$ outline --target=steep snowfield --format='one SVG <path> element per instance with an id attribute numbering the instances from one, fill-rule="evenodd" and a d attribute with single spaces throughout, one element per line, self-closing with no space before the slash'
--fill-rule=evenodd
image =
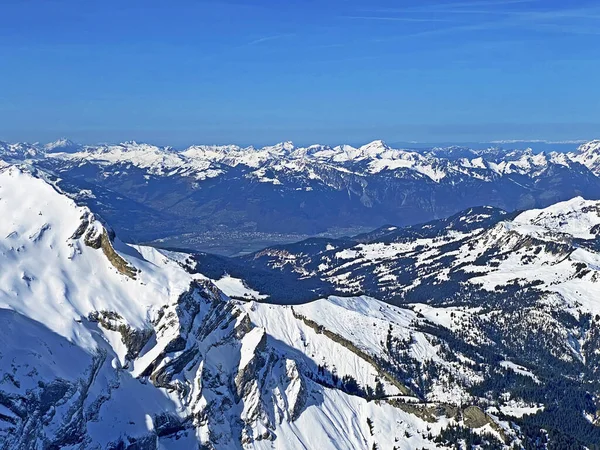
<path id="1" fill-rule="evenodd" d="M 94 249 L 83 241 L 103 235 L 104 228 L 87 209 L 76 206 L 72 200 L 58 193 L 46 182 L 14 167 L 6 167 L 0 173 L 0 237 L 0 305 L 43 323 L 53 331 L 70 340 L 92 345 L 89 336 L 80 333 L 75 321 L 94 311 L 118 311 L 130 326 L 141 327 L 150 319 L 152 309 L 175 300 L 189 286 L 190 276 L 178 265 L 153 249 L 128 246 L 116 240 L 114 244 L 121 258 L 137 270 L 134 277 L 122 274 L 109 260 L 101 249 Z"/>
<path id="2" fill-rule="evenodd" d="M 379 448 L 410 450 L 418 448 L 433 447 L 435 444 L 425 437 L 429 433 L 437 434 L 442 426 L 447 425 L 445 420 L 433 424 L 384 403 L 380 405 L 352 396 L 345 395 L 335 390 L 325 389 L 321 398 L 313 404 L 293 423 L 284 422 L 281 427 L 283 437 L 282 441 L 274 444 L 265 442 L 256 447 L 263 449 L 275 448 L 280 449 L 302 448 L 315 449 L 341 449 L 346 450 L 371 449 L 375 443 Z M 368 417 L 373 422 L 373 432 L 371 433 L 366 421 Z"/>
<path id="3" fill-rule="evenodd" d="M 387 357 L 380 342 L 393 324 L 395 337 L 402 339 L 415 335 L 414 358 L 437 358 L 435 348 L 423 333 L 415 333 L 409 325 L 415 318 L 413 311 L 394 308 L 370 298 L 343 299 L 334 297 L 296 308 L 230 300 L 201 275 L 191 275 L 183 267 L 185 255 L 122 243 L 85 208 L 79 207 L 41 178 L 17 167 L 4 165 L 0 169 L 0 295 L 0 443 L 7 448 L 116 448 L 135 444 L 144 448 L 187 449 L 203 444 L 217 448 L 324 448 L 338 449 L 379 448 L 413 448 L 433 445 L 431 440 L 444 426 L 455 421 L 442 414 L 426 420 L 383 399 L 374 401 L 344 392 L 335 377 L 352 376 L 361 388 L 382 383 L 386 395 L 397 396 L 409 390 L 384 378 L 377 357 Z M 221 286 L 232 293 L 248 293 L 237 279 L 221 280 Z"/>

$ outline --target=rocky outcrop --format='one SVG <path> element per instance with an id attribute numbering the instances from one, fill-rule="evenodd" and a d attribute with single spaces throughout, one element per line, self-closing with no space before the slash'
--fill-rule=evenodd
<path id="1" fill-rule="evenodd" d="M 102 249 L 103 253 L 114 267 L 122 274 L 134 279 L 136 278 L 137 270 L 136 268 L 132 266 L 115 251 L 110 237 L 107 231 L 103 227 L 100 231 L 94 228 L 89 228 L 84 237 L 84 242 L 86 245 L 95 249 Z"/>
<path id="2" fill-rule="evenodd" d="M 115 238 L 114 232 L 101 224 L 91 212 L 85 211 L 80 220 L 80 224 L 71 237 L 71 240 L 77 240 L 83 238 L 85 245 L 94 249 L 102 249 L 103 253 L 114 267 L 121 273 L 135 280 L 137 269 L 124 260 L 115 250 L 112 243 Z"/>
<path id="3" fill-rule="evenodd" d="M 115 331 L 121 334 L 122 342 L 127 347 L 126 359 L 130 361 L 136 358 L 151 337 L 154 331 L 148 328 L 142 329 L 137 329 L 129 326 L 119 314 L 113 311 L 95 311 L 89 314 L 88 319 L 92 322 L 96 322 L 106 329 L 111 331 Z"/>

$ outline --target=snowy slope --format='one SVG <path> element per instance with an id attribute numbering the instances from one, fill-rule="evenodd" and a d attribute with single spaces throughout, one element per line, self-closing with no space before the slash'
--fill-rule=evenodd
<path id="1" fill-rule="evenodd" d="M 123 252 L 117 257 L 135 269 L 135 276 L 124 275 L 108 260 L 104 250 L 93 248 L 85 242 L 100 238 L 106 231 L 100 222 L 85 208 L 77 207 L 71 199 L 58 193 L 46 182 L 14 167 L 7 167 L 0 172 L 0 215 L 5 218 L 0 224 L 0 250 L 2 257 L 0 264 L 1 305 L 47 325 L 53 331 L 70 340 L 75 340 L 74 321 L 94 311 L 105 310 L 118 311 L 129 325 L 140 327 L 148 320 L 151 309 L 177 298 L 189 286 L 189 276 L 179 266 L 152 249 L 130 247 L 116 240 L 113 245 Z M 39 298 L 48 300 L 40 304 Z M 77 339 L 90 339 L 79 335 Z"/>
<path id="2" fill-rule="evenodd" d="M 582 263 L 591 272 L 597 271 L 597 237 L 600 230 L 600 202 L 577 197 L 542 209 L 532 209 L 513 216 L 493 208 L 470 209 L 449 219 L 403 229 L 393 227 L 357 237 L 360 242 L 346 241 L 333 241 L 324 248 L 318 247 L 313 251 L 308 241 L 290 246 L 263 250 L 242 259 L 255 267 L 275 272 L 294 274 L 300 279 L 320 280 L 339 292 L 350 294 L 366 292 L 389 300 L 411 298 L 411 292 L 458 278 L 463 282 L 468 278 L 475 277 L 471 282 L 496 279 L 502 285 L 518 279 L 534 282 L 542 280 L 538 275 L 547 272 L 557 273 L 546 286 L 553 286 L 568 272 L 570 277 Z M 569 267 L 568 271 L 554 269 L 555 264 Z"/>
<path id="3" fill-rule="evenodd" d="M 512 223 L 515 225 L 525 227 L 528 225 L 556 232 L 565 233 L 577 238 L 586 239 L 594 239 L 600 230 L 596 226 L 600 224 L 600 203 L 597 201 L 591 201 L 578 197 L 571 200 L 558 203 L 543 209 L 536 209 L 523 212 L 514 219 Z"/>
<path id="4" fill-rule="evenodd" d="M 499 401 L 496 405 L 489 404 L 483 408 L 501 421 L 504 414 L 537 426 L 551 422 L 568 435 L 577 436 L 581 445 L 598 442 L 598 405 L 577 400 L 599 396 L 600 351 L 600 248 L 598 241 L 600 202 L 577 197 L 545 208 L 510 214 L 491 208 L 472 208 L 451 218 L 405 228 L 387 227 L 347 240 L 314 239 L 267 249 L 236 259 L 252 266 L 245 283 L 252 288 L 257 281 L 272 302 L 285 303 L 289 292 L 306 287 L 318 292 L 332 292 L 348 296 L 366 294 L 386 300 L 387 305 L 370 297 L 332 297 L 292 307 L 295 317 L 306 318 L 313 328 L 325 334 L 332 331 L 337 342 L 354 342 L 356 352 L 372 354 L 380 367 L 399 376 L 416 397 L 453 404 L 474 402 L 473 394 L 483 403 Z M 286 322 L 276 334 L 281 342 L 307 341 L 305 345 L 318 361 L 325 344 L 314 345 Z M 257 272 L 271 281 L 278 275 L 287 288 L 270 287 L 254 277 Z M 335 367 L 339 373 L 364 373 L 361 368 Z M 259 305 L 257 311 L 278 307 Z M 359 378 L 368 383 L 368 372 Z"/>

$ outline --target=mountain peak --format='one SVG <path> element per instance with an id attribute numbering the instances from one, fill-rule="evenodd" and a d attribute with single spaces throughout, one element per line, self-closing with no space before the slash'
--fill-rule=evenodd
<path id="1" fill-rule="evenodd" d="M 392 149 L 382 140 L 375 140 L 371 142 L 360 147 L 359 149 L 363 151 L 369 152 L 379 152 L 388 150 Z"/>
<path id="2" fill-rule="evenodd" d="M 292 152 L 296 149 L 296 147 L 292 141 L 285 141 L 276 144 L 272 146 L 269 146 L 263 147 L 263 150 L 270 152 L 288 154 Z"/>
<path id="3" fill-rule="evenodd" d="M 113 148 L 118 147 L 121 152 L 152 152 L 157 153 L 168 152 L 172 150 L 172 147 L 166 146 L 159 146 L 143 142 L 138 142 L 134 140 L 126 141 L 121 143 L 116 146 L 109 145 L 108 148 Z"/>
<path id="4" fill-rule="evenodd" d="M 600 140 L 594 140 L 579 146 L 576 152 L 567 154 L 571 159 L 585 166 L 592 171 L 596 175 L 600 174 Z"/>
<path id="5" fill-rule="evenodd" d="M 514 224 L 523 224 L 527 225 L 540 226 L 557 232 L 568 233 L 575 237 L 586 239 L 591 239 L 596 235 L 591 231 L 600 224 L 600 201 L 587 200 L 580 196 L 577 196 L 568 200 L 554 204 L 542 209 L 532 209 L 519 214 L 514 220 Z"/>
<path id="6" fill-rule="evenodd" d="M 588 153 L 586 154 L 593 153 L 600 153 L 600 139 L 596 140 L 593 140 L 585 143 L 579 146 L 577 150 L 578 153 L 583 154 Z"/>
<path id="7" fill-rule="evenodd" d="M 81 146 L 77 144 L 71 140 L 63 137 L 55 141 L 45 144 L 42 148 L 47 152 L 70 152 L 78 150 Z"/>

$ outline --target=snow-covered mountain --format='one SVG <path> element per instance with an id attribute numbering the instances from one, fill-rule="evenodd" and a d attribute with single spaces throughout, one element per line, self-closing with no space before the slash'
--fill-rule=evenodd
<path id="1" fill-rule="evenodd" d="M 476 150 L 454 147 L 423 150 L 395 149 L 379 140 L 359 147 L 345 145 L 296 147 L 290 142 L 259 148 L 250 147 L 197 145 L 181 150 L 131 142 L 114 145 L 78 145 L 63 139 L 51 144 L 0 144 L 0 158 L 13 163 L 27 163 L 54 173 L 61 188 L 107 219 L 121 236 L 136 242 L 153 242 L 166 247 L 212 249 L 227 254 L 257 249 L 275 242 L 289 242 L 320 233 L 338 236 L 375 228 L 385 224 L 408 225 L 448 216 L 472 206 L 490 205 L 509 211 L 541 207 L 579 195 L 592 199 L 600 199 L 596 142 L 585 144 L 575 153 L 534 153 L 529 150 Z M 229 242 L 230 248 L 214 247 L 215 233 L 219 234 L 218 243 Z M 247 244 L 254 241 L 258 242 L 248 250 Z"/>
<path id="2" fill-rule="evenodd" d="M 346 298 L 329 297 L 304 306 L 280 306 L 231 300 L 204 276 L 184 270 L 191 262 L 189 255 L 124 244 L 85 207 L 80 207 L 45 180 L 42 172 L 33 173 L 5 164 L 0 169 L 0 322 L 0 447 L 9 449 L 58 448 L 88 449 L 295 448 L 414 448 L 445 443 L 444 430 L 453 424 L 493 442 L 518 432 L 477 406 L 460 407 L 472 397 L 464 390 L 431 380 L 431 392 L 423 392 L 416 379 L 399 375 L 402 364 L 426 365 L 434 360 L 447 367 L 443 377 L 456 376 L 471 384 L 471 375 L 455 362 L 447 361 L 435 338 L 419 329 L 421 320 L 413 310 L 393 307 L 368 297 Z M 535 412 L 539 407 L 522 404 L 515 414 Z M 394 362 L 395 354 L 404 355 L 403 364 Z M 498 408 L 514 408 L 497 403 Z"/>
<path id="3" fill-rule="evenodd" d="M 462 356 L 485 366 L 495 361 L 530 377 L 535 383 L 523 390 L 487 368 L 472 375 L 483 377 L 479 387 L 467 387 L 465 391 L 495 398 L 504 395 L 506 388 L 513 395 L 519 391 L 524 402 L 536 399 L 545 406 L 544 410 L 526 420 L 530 425 L 557 430 L 577 430 L 557 448 L 579 448 L 585 442 L 596 443 L 600 438 L 597 418 L 600 392 L 597 376 L 600 370 L 598 351 L 600 343 L 600 257 L 600 202 L 577 198 L 541 209 L 510 213 L 491 207 L 472 208 L 447 219 L 404 228 L 390 226 L 350 239 L 311 239 L 294 244 L 271 247 L 247 256 L 230 259 L 201 254 L 194 256 L 198 262 L 197 270 L 214 278 L 231 277 L 244 279 L 248 289 L 264 296 L 264 301 L 276 303 L 305 302 L 323 295 L 369 295 L 404 308 L 408 306 L 434 328 L 425 328 L 453 347 L 460 342 Z M 431 330 L 441 326 L 452 332 L 439 335 Z"/>
<path id="4" fill-rule="evenodd" d="M 447 219 L 407 228 L 387 227 L 346 240 L 316 239 L 264 251 L 234 260 L 166 251 L 122 242 L 102 220 L 61 192 L 50 173 L 0 163 L 0 345 L 0 447 L 9 449 L 34 448 L 112 449 L 263 448 L 401 449 L 452 448 L 461 443 L 488 448 L 563 448 L 562 444 L 589 446 L 600 439 L 598 423 L 600 308 L 597 304 L 599 259 L 596 235 L 600 227 L 600 203 L 579 198 L 544 209 L 512 214 L 490 207 L 474 208 Z M 312 302 L 291 305 L 294 288 L 318 297 Z M 278 296 L 264 281 L 288 290 L 288 296 Z"/>
<path id="5" fill-rule="evenodd" d="M 248 177 L 267 183 L 283 183 L 278 178 L 268 179 L 260 169 L 267 167 L 276 172 L 303 171 L 308 163 L 325 164 L 342 171 L 351 170 L 358 174 L 373 174 L 401 169 L 418 177 L 424 177 L 434 182 L 460 174 L 488 179 L 496 175 L 503 175 L 511 173 L 527 174 L 532 176 L 550 164 L 568 166 L 573 161 L 584 163 L 597 150 L 598 140 L 583 144 L 577 152 L 568 156 L 557 152 L 534 154 L 529 150 L 508 152 L 495 149 L 475 150 L 455 148 L 441 149 L 435 148 L 430 151 L 394 149 L 379 139 L 359 147 L 344 145 L 335 146 L 315 145 L 307 147 L 297 147 L 290 141 L 260 148 L 231 145 L 195 145 L 180 151 L 171 148 L 138 143 L 134 141 L 113 145 L 80 145 L 64 138 L 48 144 L 3 144 L 1 155 L 15 158 L 42 157 L 78 164 L 94 163 L 106 166 L 117 164 L 127 164 L 145 170 L 148 175 L 188 175 L 200 180 L 217 176 L 223 172 L 214 169 L 220 165 L 228 167 L 244 166 L 254 170 L 248 171 Z M 449 157 L 459 151 L 462 157 Z"/>
<path id="6" fill-rule="evenodd" d="M 584 165 L 592 171 L 595 175 L 600 175 L 600 140 L 596 140 L 583 144 L 579 147 L 578 151 L 568 155 L 573 160 L 578 162 Z"/>
<path id="7" fill-rule="evenodd" d="M 263 272 L 283 274 L 294 283 L 306 283 L 311 289 L 298 291 L 314 298 L 314 292 L 344 294 L 366 293 L 391 302 L 401 304 L 422 299 L 443 303 L 451 299 L 445 294 L 459 295 L 469 286 L 488 286 L 520 284 L 535 286 L 539 289 L 554 291 L 560 286 L 573 280 L 579 283 L 589 278 L 590 284 L 586 291 L 593 292 L 597 276 L 592 274 L 600 265 L 594 262 L 600 247 L 597 243 L 600 230 L 600 202 L 576 198 L 541 209 L 534 209 L 519 213 L 509 213 L 493 207 L 471 208 L 448 218 L 403 228 L 387 226 L 372 232 L 345 239 L 315 238 L 293 244 L 270 247 L 249 255 L 231 259 L 217 259 L 210 255 L 198 254 L 197 259 L 226 272 L 237 273 L 259 292 L 272 295 L 271 301 L 279 302 L 282 298 L 278 290 L 290 291 L 289 286 L 272 286 L 273 290 L 259 283 L 264 277 Z M 600 313 L 600 308 L 589 307 L 591 314 Z M 547 273 L 556 275 L 547 279 L 542 276 Z"/>

